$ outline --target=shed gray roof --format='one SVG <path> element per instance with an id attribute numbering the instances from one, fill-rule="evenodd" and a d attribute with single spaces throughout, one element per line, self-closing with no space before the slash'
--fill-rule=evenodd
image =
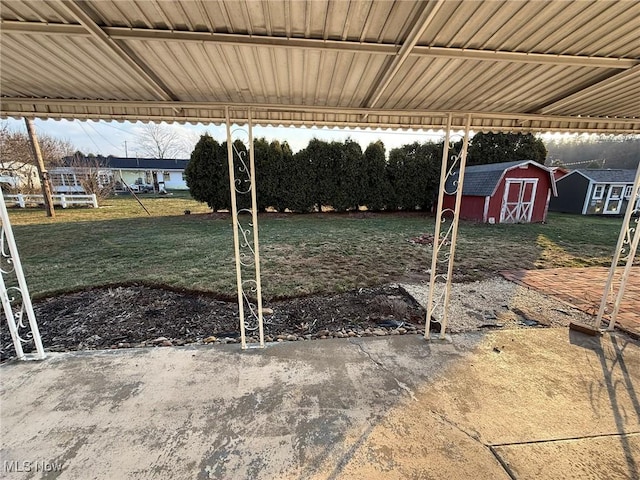
<path id="1" fill-rule="evenodd" d="M 578 169 L 576 171 L 596 183 L 624 183 L 633 184 L 636 172 L 634 170 L 620 169 Z"/>
<path id="2" fill-rule="evenodd" d="M 463 190 L 463 195 L 478 196 L 491 196 L 507 168 L 508 169 L 522 164 L 531 163 L 544 169 L 547 170 L 544 166 L 529 160 L 521 160 L 517 161 L 470 166 L 466 167 Z M 445 189 L 447 193 L 451 193 L 455 191 L 455 183 L 458 179 L 459 170 L 455 170 L 447 180 Z"/>

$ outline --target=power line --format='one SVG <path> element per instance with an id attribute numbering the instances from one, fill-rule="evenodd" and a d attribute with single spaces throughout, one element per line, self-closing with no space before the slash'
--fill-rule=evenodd
<path id="1" fill-rule="evenodd" d="M 80 121 L 76 120 L 79 124 L 81 128 L 85 134 L 89 139 L 95 146 L 98 152 L 101 150 L 99 146 L 97 144 L 89 134 L 84 127 Z"/>
<path id="2" fill-rule="evenodd" d="M 101 138 L 102 138 L 113 147 L 117 149 L 120 148 L 114 144 L 100 133 L 90 122 L 89 125 Z"/>
<path id="3" fill-rule="evenodd" d="M 111 125 L 111 122 L 109 122 L 101 121 L 101 125 L 104 125 L 109 127 L 126 133 L 131 134 L 131 132 L 123 128 L 118 127 Z"/>
<path id="4" fill-rule="evenodd" d="M 606 160 L 604 159 L 591 159 L 593 160 L 579 161 L 580 162 L 563 163 L 564 166 L 571 166 L 585 164 L 589 164 L 595 162 L 603 162 L 603 166 Z"/>

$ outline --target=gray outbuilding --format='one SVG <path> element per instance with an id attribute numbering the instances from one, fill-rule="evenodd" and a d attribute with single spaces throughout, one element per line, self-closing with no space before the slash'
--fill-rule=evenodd
<path id="1" fill-rule="evenodd" d="M 622 169 L 587 169 L 585 170 L 575 170 L 556 181 L 558 196 L 551 199 L 549 207 L 550 211 L 588 215 L 588 214 L 605 215 L 623 215 L 630 201 L 635 175 L 635 171 Z M 640 198 L 636 202 L 636 208 L 640 208 Z"/>

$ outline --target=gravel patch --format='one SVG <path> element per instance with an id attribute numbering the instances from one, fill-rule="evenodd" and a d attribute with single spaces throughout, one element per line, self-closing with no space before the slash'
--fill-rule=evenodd
<path id="1" fill-rule="evenodd" d="M 452 283 L 447 331 L 453 333 L 457 333 L 499 328 L 562 327 L 568 326 L 571 321 L 579 321 L 585 323 L 593 323 L 593 317 L 555 298 L 541 293 L 533 289 L 519 285 L 501 278 L 494 278 L 470 283 Z M 428 284 L 403 284 L 399 286 L 426 309 L 428 294 Z M 436 299 L 444 293 L 444 284 L 438 282 L 435 293 Z M 442 308 L 437 308 L 434 316 L 437 321 L 442 318 Z"/>

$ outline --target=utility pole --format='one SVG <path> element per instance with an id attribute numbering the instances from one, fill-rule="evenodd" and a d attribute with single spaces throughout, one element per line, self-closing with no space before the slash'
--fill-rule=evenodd
<path id="1" fill-rule="evenodd" d="M 128 158 L 127 141 L 125 139 L 124 143 L 125 153 L 125 158 Z"/>
<path id="2" fill-rule="evenodd" d="M 39 174 L 46 212 L 48 217 L 55 217 L 55 213 L 52 196 L 51 185 L 49 181 L 48 173 L 45 168 L 40 148 L 37 139 L 32 119 L 25 117 L 25 122 L 32 149 L 33 154 L 36 161 L 37 167 Z"/>

